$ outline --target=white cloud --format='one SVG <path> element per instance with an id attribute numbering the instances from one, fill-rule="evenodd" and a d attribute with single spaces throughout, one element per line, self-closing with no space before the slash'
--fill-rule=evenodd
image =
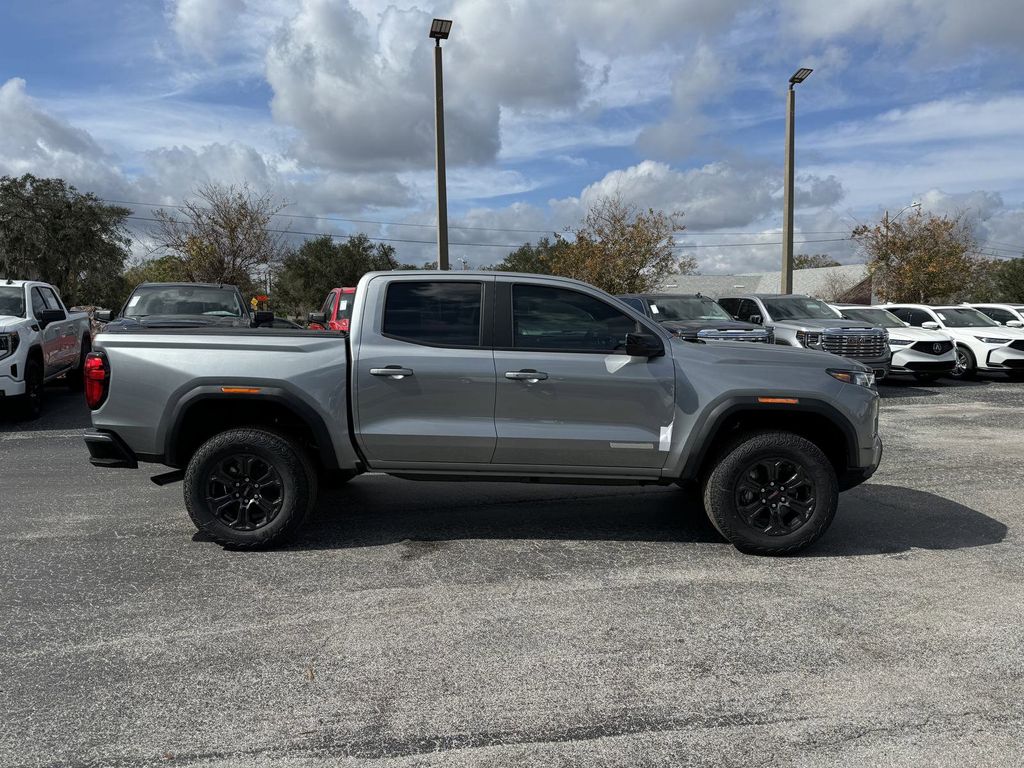
<path id="1" fill-rule="evenodd" d="M 226 40 L 230 40 L 236 27 L 236 23 L 246 8 L 245 0 L 176 0 L 171 8 L 172 18 L 172 27 L 178 39 L 186 49 L 199 52 L 209 60 L 213 59 Z"/>

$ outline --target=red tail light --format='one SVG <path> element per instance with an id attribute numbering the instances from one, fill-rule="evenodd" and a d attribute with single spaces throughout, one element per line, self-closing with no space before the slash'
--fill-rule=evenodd
<path id="1" fill-rule="evenodd" d="M 97 352 L 92 352 L 87 355 L 84 365 L 83 377 L 86 402 L 90 409 L 95 410 L 101 406 L 107 397 L 110 377 L 108 364 L 104 354 Z"/>

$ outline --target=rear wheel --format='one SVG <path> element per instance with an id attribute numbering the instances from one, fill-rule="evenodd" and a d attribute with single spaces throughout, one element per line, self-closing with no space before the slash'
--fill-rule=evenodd
<path id="1" fill-rule="evenodd" d="M 838 506 L 838 484 L 834 468 L 822 451 L 813 443 L 795 434 L 784 432 L 764 432 L 747 435 L 732 443 L 721 455 L 704 483 L 704 502 L 706 511 L 717 530 L 739 550 L 752 554 L 785 555 L 796 553 L 816 541 L 829 528 Z"/>
<path id="2" fill-rule="evenodd" d="M 184 482 L 184 498 L 190 516 L 197 528 L 219 543 L 234 548 L 258 548 L 286 539 L 299 528 L 315 502 L 317 491 L 317 476 L 303 449 L 290 438 L 273 432 L 253 428 L 226 431 L 207 440 L 195 453 L 187 466 Z"/>
<path id="3" fill-rule="evenodd" d="M 955 367 L 948 375 L 952 378 L 960 380 L 967 379 L 971 379 L 977 377 L 977 365 L 974 356 L 968 348 L 958 345 L 955 348 L 956 360 Z"/>

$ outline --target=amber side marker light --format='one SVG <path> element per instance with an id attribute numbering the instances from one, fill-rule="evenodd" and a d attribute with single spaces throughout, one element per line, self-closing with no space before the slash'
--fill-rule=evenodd
<path id="1" fill-rule="evenodd" d="M 800 399 L 794 398 L 767 397 L 758 397 L 757 399 L 759 403 L 766 404 L 798 404 Z"/>
<path id="2" fill-rule="evenodd" d="M 227 394 L 257 394 L 261 392 L 261 388 L 255 387 L 221 387 L 221 392 Z"/>

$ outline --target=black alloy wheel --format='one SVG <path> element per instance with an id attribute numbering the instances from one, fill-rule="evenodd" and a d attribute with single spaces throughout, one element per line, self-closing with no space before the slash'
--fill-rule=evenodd
<path id="1" fill-rule="evenodd" d="M 256 455 L 243 453 L 227 456 L 214 465 L 207 474 L 205 500 L 211 512 L 226 526 L 237 531 L 254 531 L 272 522 L 280 512 L 284 497 L 284 485 L 280 474 L 272 464 Z"/>
<path id="2" fill-rule="evenodd" d="M 781 536 L 795 532 L 809 521 L 814 511 L 816 502 L 816 485 L 803 466 L 792 458 L 771 457 L 757 460 L 745 469 L 737 482 L 735 500 L 737 511 L 745 523 L 755 530 L 770 536 Z"/>

